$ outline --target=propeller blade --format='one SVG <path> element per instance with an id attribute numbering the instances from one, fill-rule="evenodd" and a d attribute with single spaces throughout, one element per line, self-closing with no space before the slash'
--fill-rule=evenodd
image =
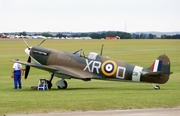
<path id="1" fill-rule="evenodd" d="M 30 49 L 29 45 L 27 43 L 24 38 L 22 38 L 24 42 L 28 48 L 29 49 Z"/>
<path id="2" fill-rule="evenodd" d="M 36 46 L 40 46 L 46 39 L 45 39 L 38 45 Z"/>
<path id="3" fill-rule="evenodd" d="M 25 74 L 24 78 L 27 79 L 30 69 L 30 66 L 26 66 L 25 70 Z M 31 62 L 31 58 L 30 55 L 27 62 L 30 63 Z"/>
<path id="4" fill-rule="evenodd" d="M 24 78 L 27 79 L 29 73 L 30 67 L 31 66 L 26 66 L 25 70 L 25 74 Z"/>
<path id="5" fill-rule="evenodd" d="M 31 58 L 30 55 L 27 62 L 30 63 L 31 63 Z"/>

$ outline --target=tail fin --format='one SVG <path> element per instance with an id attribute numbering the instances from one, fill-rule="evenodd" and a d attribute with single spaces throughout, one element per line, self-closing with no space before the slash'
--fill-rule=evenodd
<path id="1" fill-rule="evenodd" d="M 168 57 L 164 54 L 165 55 L 160 55 L 154 62 L 151 66 L 150 69 L 151 72 L 162 72 L 164 74 L 171 74 L 170 69 L 170 61 Z"/>
<path id="2" fill-rule="evenodd" d="M 149 69 L 150 69 L 150 72 L 155 73 L 156 73 L 160 76 L 159 77 L 158 83 L 162 83 L 160 84 L 165 83 L 168 81 L 170 74 L 172 74 L 172 72 L 170 72 L 170 61 L 168 57 L 168 55 L 167 57 L 164 53 L 164 55 L 160 55 L 154 62 Z"/>

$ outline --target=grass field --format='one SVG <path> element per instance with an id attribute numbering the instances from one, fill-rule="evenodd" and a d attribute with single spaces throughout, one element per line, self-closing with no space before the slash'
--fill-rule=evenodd
<path id="1" fill-rule="evenodd" d="M 42 91 L 30 90 L 31 86 L 37 86 L 38 82 L 40 78 L 44 78 L 48 79 L 50 75 L 48 72 L 43 71 L 33 68 L 31 68 L 29 76 L 27 80 L 22 80 L 23 85 L 23 89 L 19 90 L 13 90 L 13 79 L 10 78 L 13 62 L 9 61 L 18 58 L 23 61 L 26 61 L 28 57 L 25 53 L 24 50 L 26 47 L 24 43 L 21 39 L 0 39 L 0 114 L 32 113 L 60 112 L 71 111 L 101 110 L 116 109 L 150 108 L 161 107 L 179 107 L 180 105 L 180 44 L 180 40 L 116 40 L 112 41 L 102 40 L 46 40 L 40 47 L 44 47 L 62 50 L 72 52 L 82 48 L 86 54 L 91 51 L 95 52 L 100 53 L 101 44 L 105 44 L 104 48 L 103 55 L 107 56 L 134 64 L 145 67 L 149 67 L 158 56 L 165 53 L 167 55 L 168 55 L 171 61 L 171 71 L 174 72 L 171 76 L 169 81 L 165 84 L 161 85 L 161 90 L 154 90 L 150 83 L 132 83 L 93 80 L 90 82 L 85 82 L 80 80 L 70 79 L 72 80 L 67 80 L 68 84 L 68 88 L 65 90 L 59 90 L 54 85 L 51 90 L 46 91 Z M 34 46 L 39 44 L 42 40 L 36 39 L 31 39 L 27 41 L 30 46 Z M 55 85 L 58 78 L 53 78 L 55 79 L 51 82 Z"/>

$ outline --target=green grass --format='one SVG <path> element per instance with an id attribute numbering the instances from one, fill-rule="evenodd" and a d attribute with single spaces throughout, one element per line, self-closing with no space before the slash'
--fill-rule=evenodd
<path id="1" fill-rule="evenodd" d="M 37 86 L 38 82 L 40 78 L 44 78 L 48 79 L 50 75 L 48 72 L 43 71 L 33 68 L 31 68 L 29 76 L 27 80 L 22 80 L 23 86 L 23 90 L 13 90 L 13 79 L 10 78 L 13 62 L 9 61 L 18 58 L 23 61 L 27 61 L 27 55 L 23 52 L 26 47 L 24 43 L 21 39 L 0 39 L 0 114 L 28 113 L 36 113 L 72 111 L 83 110 L 83 111 L 90 110 L 124 109 L 141 108 L 168 107 L 180 107 L 180 101 L 179 99 L 180 95 L 180 67 L 180 45 L 180 40 L 119 40 L 115 41 L 99 40 L 46 40 L 40 47 L 44 47 L 62 50 L 72 52 L 82 48 L 86 54 L 91 51 L 95 52 L 100 53 L 101 45 L 104 44 L 104 48 L 103 55 L 107 56 L 124 61 L 137 65 L 145 67 L 149 67 L 158 56 L 165 53 L 167 55 L 168 55 L 171 61 L 171 71 L 175 72 L 171 76 L 169 81 L 165 84 L 161 85 L 161 90 L 155 91 L 151 85 L 152 84 L 144 83 L 136 83 L 104 81 L 94 80 L 90 82 L 85 82 L 80 80 L 70 79 L 72 80 L 67 80 L 68 84 L 68 88 L 65 90 L 58 90 L 55 85 L 51 90 L 46 91 L 42 91 L 30 90 L 31 86 Z M 38 39 L 31 39 L 27 41 L 30 46 L 34 46 L 39 44 L 42 41 Z M 59 78 L 54 78 L 53 86 Z"/>

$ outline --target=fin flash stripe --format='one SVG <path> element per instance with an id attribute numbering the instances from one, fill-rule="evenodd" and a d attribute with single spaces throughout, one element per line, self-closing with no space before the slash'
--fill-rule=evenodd
<path id="1" fill-rule="evenodd" d="M 153 64 L 150 69 L 152 72 L 161 71 L 162 65 L 162 61 L 160 60 L 155 60 L 155 62 Z"/>

